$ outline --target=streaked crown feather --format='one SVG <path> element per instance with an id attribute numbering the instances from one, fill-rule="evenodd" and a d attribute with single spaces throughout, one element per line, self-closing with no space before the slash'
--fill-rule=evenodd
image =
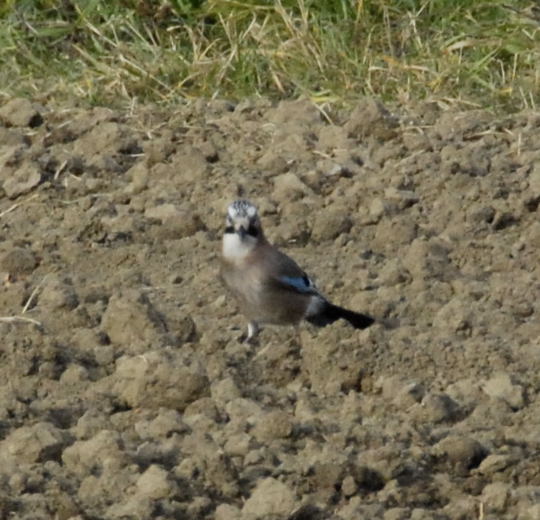
<path id="1" fill-rule="evenodd" d="M 227 212 L 228 216 L 233 220 L 240 217 L 245 218 L 252 219 L 257 216 L 257 209 L 252 203 L 247 200 L 237 200 L 229 205 Z"/>

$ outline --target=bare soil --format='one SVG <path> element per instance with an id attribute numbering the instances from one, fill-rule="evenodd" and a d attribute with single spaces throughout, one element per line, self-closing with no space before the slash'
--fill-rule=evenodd
<path id="1" fill-rule="evenodd" d="M 444 111 L 432 104 L 403 107 L 395 115 L 370 99 L 350 111 L 323 112 L 307 101 L 272 103 L 262 100 L 233 103 L 199 100 L 168 112 L 150 105 L 126 111 L 45 106 L 14 98 L 0 108 L 0 517 L 24 519 L 344 519 L 424 520 L 491 519 L 540 520 L 540 113 L 525 113 L 502 117 L 479 111 Z M 322 329 L 303 326 L 300 343 L 289 328 L 265 328 L 257 347 L 238 343 L 245 321 L 216 278 L 226 204 L 241 195 L 258 204 L 267 236 L 302 265 L 332 302 L 379 317 L 381 323 L 360 332 L 341 322 Z"/>

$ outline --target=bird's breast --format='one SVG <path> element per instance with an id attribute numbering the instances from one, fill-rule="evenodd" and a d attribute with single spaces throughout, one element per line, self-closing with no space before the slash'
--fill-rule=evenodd
<path id="1" fill-rule="evenodd" d="M 253 248 L 252 244 L 247 243 L 240 238 L 236 233 L 228 233 L 223 236 L 222 249 L 222 253 L 224 260 L 235 264 L 243 261 L 251 252 Z"/>
<path id="2" fill-rule="evenodd" d="M 222 263 L 221 274 L 222 278 L 226 285 L 238 301 L 245 313 L 250 309 L 255 309 L 260 305 L 261 293 L 261 279 L 257 270 L 252 268 L 247 264 L 244 269 L 239 267 L 234 263 L 224 259 Z"/>

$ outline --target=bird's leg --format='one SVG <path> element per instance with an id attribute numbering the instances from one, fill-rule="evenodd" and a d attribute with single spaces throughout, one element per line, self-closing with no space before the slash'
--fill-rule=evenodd
<path id="1" fill-rule="evenodd" d="M 242 343 L 252 344 L 256 342 L 257 336 L 259 332 L 260 328 L 258 323 L 254 321 L 249 321 L 247 329 L 247 335 L 243 334 L 239 339 Z"/>
<path id="2" fill-rule="evenodd" d="M 248 332 L 246 340 L 247 343 L 252 343 L 255 341 L 260 329 L 259 330 L 259 325 L 258 323 L 254 321 L 250 321 L 248 324 Z"/>
<path id="3" fill-rule="evenodd" d="M 302 350 L 303 347 L 302 344 L 301 334 L 300 323 L 299 323 L 294 326 L 295 334 L 295 339 L 299 349 Z"/>

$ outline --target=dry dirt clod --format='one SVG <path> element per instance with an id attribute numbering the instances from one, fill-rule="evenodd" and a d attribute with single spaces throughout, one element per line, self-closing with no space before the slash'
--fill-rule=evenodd
<path id="1" fill-rule="evenodd" d="M 3 256 L 0 263 L 0 269 L 5 272 L 14 277 L 23 276 L 28 275 L 34 271 L 38 264 L 38 260 L 35 254 L 30 249 L 17 247 L 12 249 Z"/>
<path id="2" fill-rule="evenodd" d="M 0 121 L 4 122 L 6 125 L 16 127 L 29 127 L 34 128 L 40 126 L 43 122 L 43 118 L 40 112 L 40 108 L 29 100 L 24 98 L 16 98 L 11 100 L 10 100 L 1 107 L 0 108 Z"/>

